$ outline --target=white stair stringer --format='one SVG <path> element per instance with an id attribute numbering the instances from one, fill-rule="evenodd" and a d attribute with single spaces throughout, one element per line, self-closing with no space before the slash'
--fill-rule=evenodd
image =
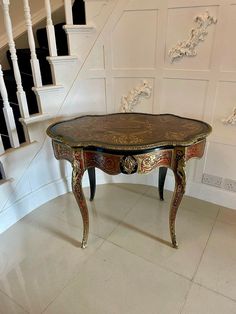
<path id="1" fill-rule="evenodd" d="M 0 200 L 1 198 L 0 207 L 0 213 L 2 212 L 9 198 L 9 197 L 14 198 L 18 194 L 17 187 L 18 179 L 22 176 L 32 160 L 32 159 L 37 153 L 39 149 L 40 145 L 38 142 L 32 142 L 34 143 L 21 145 L 20 148 L 7 150 L 7 152 L 3 155 L 0 158 L 6 177 L 3 184 L 0 185 Z"/>
<path id="2" fill-rule="evenodd" d="M 62 194 L 70 191 L 70 184 L 67 178 L 68 177 L 66 163 L 65 161 L 57 161 L 52 153 L 51 140 L 45 135 L 45 130 L 49 124 L 49 121 L 33 124 L 36 131 L 36 127 L 43 130 L 41 141 L 33 143 L 10 152 L 9 155 L 5 154 L 1 160 L 7 175 L 10 172 L 12 179 L 8 180 L 4 180 L 4 183 L 0 187 L 0 197 L 1 201 L 0 214 L 0 233 L 1 233 L 36 208 L 48 201 Z M 15 167 L 16 163 L 21 166 Z"/>

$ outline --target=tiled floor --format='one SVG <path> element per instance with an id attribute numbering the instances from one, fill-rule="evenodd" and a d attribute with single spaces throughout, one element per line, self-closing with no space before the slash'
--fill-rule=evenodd
<path id="1" fill-rule="evenodd" d="M 236 313 L 236 211 L 231 210 L 185 196 L 177 216 L 177 234 L 179 245 L 179 250 L 171 248 L 168 226 L 168 212 L 171 193 L 165 191 L 165 202 L 159 201 L 156 188 L 138 185 L 117 184 L 98 186 L 95 201 L 88 202 L 91 222 L 88 247 L 84 250 L 79 248 L 82 234 L 80 213 L 72 193 L 63 195 L 39 208 L 23 219 L 10 229 L 0 236 L 0 314 L 24 313 L 69 314 L 171 314 L 179 313 L 192 314 L 227 314 Z M 88 199 L 88 189 L 85 195 Z"/>

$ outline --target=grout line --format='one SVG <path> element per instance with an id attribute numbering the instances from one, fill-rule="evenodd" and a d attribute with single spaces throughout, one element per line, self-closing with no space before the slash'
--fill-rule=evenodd
<path id="1" fill-rule="evenodd" d="M 235 303 L 236 303 L 236 299 L 233 299 L 233 298 L 226 295 L 222 293 L 212 289 L 201 284 L 196 282 L 193 282 L 193 284 L 197 285 L 204 288 L 205 289 L 211 292 L 220 296 L 228 299 L 234 302 Z"/>
<path id="2" fill-rule="evenodd" d="M 219 217 L 220 208 L 219 206 L 219 208 L 213 224 L 204 248 L 202 252 L 201 257 L 200 256 L 199 262 L 193 275 L 190 281 L 191 283 L 190 287 L 185 297 L 185 299 L 181 308 L 179 314 L 183 313 L 183 311 L 185 307 L 187 300 L 191 290 L 192 286 L 195 284 L 194 279 L 198 270 L 204 254 L 208 243 L 214 228 L 217 221 L 218 215 Z"/>
<path id="3" fill-rule="evenodd" d="M 108 242 L 112 243 L 114 242 L 110 242 L 112 241 L 107 240 L 111 235 L 114 232 L 125 222 L 125 219 L 132 210 L 134 209 L 136 205 L 140 200 L 143 196 L 147 196 L 143 193 L 146 193 L 144 192 L 142 193 L 141 193 L 137 199 L 133 204 L 127 211 L 120 220 L 119 222 L 114 228 L 108 235 L 106 239 Z"/>
<path id="4" fill-rule="evenodd" d="M 192 287 L 194 283 L 190 280 L 190 284 L 189 289 L 186 294 L 184 300 L 184 301 L 180 309 L 179 314 L 183 313 L 183 311 L 184 309 L 188 298 Z"/>
<path id="5" fill-rule="evenodd" d="M 207 240 L 205 246 L 203 250 L 197 266 L 193 275 L 191 279 L 191 281 L 195 282 L 194 281 L 195 277 L 201 263 L 205 252 L 211 236 L 214 228 L 216 224 L 219 214 L 220 210 L 220 208 L 219 206 L 218 212 L 214 220 L 214 223 L 213 224 Z"/>
<path id="6" fill-rule="evenodd" d="M 30 314 L 31 313 L 27 310 L 20 304 L 14 299 L 10 296 L 4 291 L 0 289 L 0 291 L 4 296 L 10 300 L 11 300 L 11 302 L 18 306 L 24 311 L 25 311 L 25 312 Z"/>
<path id="7" fill-rule="evenodd" d="M 182 278 L 190 282 L 191 282 L 191 279 L 188 277 L 182 274 L 176 272 L 158 263 L 156 263 L 148 259 L 143 256 L 138 255 L 135 253 L 121 246 L 120 245 L 109 240 L 105 240 L 108 242 L 131 254 L 147 262 L 164 270 L 172 273 L 173 274 L 177 275 L 177 276 Z"/>
<path id="8" fill-rule="evenodd" d="M 201 287 L 209 291 L 214 294 L 218 295 L 227 299 L 235 303 L 236 305 L 236 300 L 219 292 L 205 286 L 199 283 L 193 282 L 191 279 L 191 285 L 188 292 L 187 293 L 185 297 L 185 302 L 184 300 L 183 306 L 182 306 L 180 311 L 179 314 L 183 313 L 184 308 L 186 304 L 188 297 L 190 293 L 190 291 L 193 285 L 196 285 Z"/>
<path id="9" fill-rule="evenodd" d="M 67 281 L 60 291 L 49 303 L 44 309 L 41 313 L 41 314 L 45 313 L 45 312 L 49 307 L 63 292 L 75 279 L 75 276 L 78 276 L 83 270 L 81 269 L 79 270 L 74 272 L 72 278 Z M 81 265 L 82 266 L 86 265 L 92 256 L 94 256 L 97 251 L 101 248 L 106 241 L 102 238 L 97 236 L 95 237 L 102 240 L 102 241 L 100 245 L 98 245 L 98 246 L 88 257 Z M 76 248 L 79 249 L 83 249 L 81 248 Z"/>

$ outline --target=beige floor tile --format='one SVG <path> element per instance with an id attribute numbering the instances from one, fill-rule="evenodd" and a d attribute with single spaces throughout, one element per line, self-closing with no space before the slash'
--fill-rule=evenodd
<path id="1" fill-rule="evenodd" d="M 184 210 L 191 211 L 197 214 L 209 217 L 210 218 L 216 218 L 218 214 L 219 210 L 219 206 L 212 203 L 211 203 L 198 199 L 185 195 L 184 196 L 179 207 L 179 211 Z M 150 197 L 159 201 L 159 199 L 158 188 L 152 187 L 150 187 L 148 191 L 144 194 Z M 166 206 L 170 206 L 171 201 L 173 193 L 172 191 L 165 190 L 164 193 L 164 201 L 162 201 Z"/>
<path id="2" fill-rule="evenodd" d="M 45 312 L 47 314 L 75 314 L 79 313 L 94 314 L 141 314 L 145 313 L 152 314 L 170 314 L 179 313 L 180 309 L 183 305 L 185 297 L 190 286 L 190 282 L 182 277 L 167 271 L 140 258 L 116 246 L 106 242 L 102 246 L 89 260 L 83 267 L 83 271 L 78 274 L 72 283 L 69 284 Z"/>
<path id="3" fill-rule="evenodd" d="M 173 271 L 190 278 L 194 275 L 214 223 L 214 219 L 204 216 L 196 214 L 190 211 L 180 211 L 177 215 L 176 223 L 177 237 L 179 244 L 179 249 L 172 248 L 170 244 L 170 239 L 168 221 L 169 206 L 165 203 L 149 197 L 143 196 L 133 210 L 125 217 L 125 221 L 119 225 L 115 231 L 110 236 L 108 240 L 118 245 L 139 256 L 141 256 L 157 264 L 162 265 Z"/>
<path id="4" fill-rule="evenodd" d="M 219 212 L 219 206 L 215 204 L 198 199 L 185 195 L 183 198 L 183 199 L 180 206 L 180 210 L 186 210 L 191 211 L 197 214 L 205 216 L 211 218 L 216 218 Z"/>
<path id="5" fill-rule="evenodd" d="M 155 199 L 159 200 L 159 194 L 158 185 L 157 187 L 153 186 L 149 186 L 149 188 L 145 193 L 144 191 L 144 195 Z M 169 202 L 171 199 L 173 192 L 168 190 L 164 190 L 164 201 L 165 201 Z"/>
<path id="6" fill-rule="evenodd" d="M 148 187 L 139 185 L 116 184 L 112 184 L 108 185 L 98 185 L 94 202 L 89 202 L 89 189 L 85 188 L 84 190 L 87 201 L 88 211 L 89 209 L 90 227 L 90 232 L 102 238 L 106 239 L 116 226 L 121 222 L 123 218 L 128 212 L 138 201 L 141 198 L 142 194 Z M 78 206 L 72 193 L 68 193 L 68 194 L 61 196 L 41 207 L 40 211 L 43 216 L 48 215 L 51 217 L 55 216 L 61 219 L 67 223 L 82 228 L 82 221 L 80 212 Z M 113 219 L 109 219 L 110 216 Z"/>
<path id="7" fill-rule="evenodd" d="M 179 243 L 179 249 L 175 250 L 170 245 L 168 221 L 169 206 L 172 193 L 165 190 L 165 201 L 159 201 L 157 188 L 140 185 L 122 184 L 98 185 L 94 202 L 88 202 L 91 225 L 88 246 L 85 250 L 79 248 L 82 237 L 82 219 L 73 194 L 69 193 L 53 200 L 34 211 L 0 236 L 0 314 L 24 313 L 37 314 L 46 309 L 46 313 L 57 314 L 101 314 L 178 313 L 182 310 L 184 314 L 204 313 L 236 313 L 235 304 L 231 299 L 236 299 L 236 228 L 236 212 L 218 206 L 194 199 L 185 196 L 177 216 L 177 236 Z M 189 293 L 191 282 L 180 275 L 191 278 L 196 271 L 195 281 Z M 89 189 L 85 188 L 85 196 L 89 199 Z M 108 242 L 102 243 L 107 238 L 118 245 Z M 217 222 L 211 234 L 216 218 Z"/>
<path id="8" fill-rule="evenodd" d="M 220 208 L 219 214 L 217 218 L 217 220 L 222 222 L 232 224 L 236 224 L 236 209 L 234 210 L 235 209 L 224 208 Z"/>
<path id="9" fill-rule="evenodd" d="M 37 210 L 39 214 L 41 209 L 37 209 L 32 217 L 31 215 L 24 219 L 0 236 L 0 259 L 1 263 L 0 280 L 0 290 L 4 292 L 24 308 L 34 314 L 40 313 L 49 304 L 80 269 L 82 265 L 97 248 L 102 244 L 103 240 L 91 235 L 90 238 L 89 247 L 85 250 L 80 249 L 80 238 L 82 234 L 82 230 L 73 227 L 58 219 L 49 219 L 48 216 L 37 215 Z"/>
<path id="10" fill-rule="evenodd" d="M 27 312 L 22 308 L 14 302 L 8 297 L 5 295 L 0 291 L 0 314 L 27 314 Z"/>
<path id="11" fill-rule="evenodd" d="M 214 228 L 208 243 L 194 281 L 209 288 L 233 299 L 236 300 L 236 230 L 235 225 L 225 224 L 226 223 L 217 222 Z"/>
<path id="12" fill-rule="evenodd" d="M 232 300 L 211 291 L 205 288 L 198 285 L 193 284 L 192 286 L 185 305 L 183 310 L 180 314 L 202 314 L 200 313 L 209 314 L 236 314 L 236 302 L 232 301 Z"/>

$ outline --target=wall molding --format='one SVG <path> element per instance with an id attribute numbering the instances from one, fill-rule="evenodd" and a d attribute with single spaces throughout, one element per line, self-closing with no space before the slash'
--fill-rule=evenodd
<path id="1" fill-rule="evenodd" d="M 207 29 L 210 25 L 215 24 L 217 23 L 217 19 L 210 15 L 208 11 L 205 11 L 207 12 L 198 15 L 194 18 L 194 22 L 198 25 L 196 27 L 191 29 L 190 34 L 188 39 L 177 43 L 174 47 L 169 50 L 168 55 L 170 56 L 171 62 L 172 63 L 177 59 L 183 58 L 185 56 L 192 57 L 197 55 L 197 51 L 196 48 L 201 41 L 204 41 L 207 35 L 208 34 Z"/>
<path id="2" fill-rule="evenodd" d="M 232 125 L 236 124 L 236 107 L 234 107 L 231 115 L 230 115 L 226 118 L 222 119 L 223 124 L 228 125 Z"/>
<path id="3" fill-rule="evenodd" d="M 127 96 L 122 96 L 121 100 L 120 109 L 121 112 L 133 112 L 134 110 L 134 108 L 138 103 L 141 97 L 145 97 L 149 98 L 151 95 L 152 87 L 148 81 L 144 80 L 143 80 L 141 84 L 136 86 L 136 87 L 131 89 L 128 94 Z"/>

